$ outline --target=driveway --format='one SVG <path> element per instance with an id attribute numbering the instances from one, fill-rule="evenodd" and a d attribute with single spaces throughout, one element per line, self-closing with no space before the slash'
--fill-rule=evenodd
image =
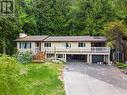
<path id="1" fill-rule="evenodd" d="M 98 65 L 87 65 L 84 63 L 70 63 L 66 65 L 64 71 L 64 81 L 66 93 L 66 95 L 127 95 L 127 76 L 121 73 L 117 68 L 112 66 Z"/>

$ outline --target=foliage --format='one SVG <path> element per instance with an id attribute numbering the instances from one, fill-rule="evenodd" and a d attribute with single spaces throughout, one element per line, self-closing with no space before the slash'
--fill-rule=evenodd
<path id="1" fill-rule="evenodd" d="M 16 9 L 17 23 L 21 30 L 29 34 L 36 34 L 37 30 L 36 20 L 35 16 L 36 12 L 35 14 L 34 9 L 33 3 L 34 4 L 33 0 L 21 0 L 23 1 L 19 0 L 16 0 L 16 6 L 17 4 Z"/>
<path id="2" fill-rule="evenodd" d="M 126 8 L 127 4 L 127 0 L 112 0 L 111 4 L 112 2 L 112 7 L 115 9 L 116 13 L 120 19 L 124 19 L 124 21 L 127 15 L 127 6 Z"/>
<path id="3" fill-rule="evenodd" d="M 67 28 L 68 26 L 69 31 L 73 31 L 72 34 L 73 35 L 89 35 L 93 36 L 91 35 L 97 36 L 102 35 L 102 32 L 104 24 L 116 18 L 116 16 L 111 6 L 108 1 L 109 0 L 101 0 L 95 1 L 91 0 L 87 1 L 89 0 L 81 0 L 77 1 L 76 3 L 76 1 L 73 3 L 69 12 L 69 19 L 67 23 Z"/>
<path id="4" fill-rule="evenodd" d="M 62 64 L 54 64 L 50 63 L 52 64 L 28 64 L 24 66 L 27 68 L 27 75 L 22 77 L 21 78 L 21 79 L 29 90 L 30 91 L 34 94 L 32 95 L 65 95 L 64 91 L 64 87 L 62 82 L 61 82 L 59 78 L 62 67 Z"/>
<path id="5" fill-rule="evenodd" d="M 124 54 L 124 56 L 125 60 L 127 58 L 126 54 L 127 48 L 127 29 L 125 23 L 123 21 L 115 20 L 117 21 L 109 22 L 104 29 L 104 33 L 107 38 L 108 42 L 107 40 L 107 46 L 111 47 L 111 50 L 112 48 L 114 52 L 113 53 L 118 55 L 117 58 L 118 59 L 112 59 L 116 61 L 121 61 L 121 59 L 118 53 L 118 52 Z"/>
<path id="6" fill-rule="evenodd" d="M 1 55 L 0 58 L 0 95 L 65 95 L 64 90 L 63 84 L 60 80 L 59 77 L 61 73 L 62 65 L 63 64 L 39 64 L 41 65 L 35 64 L 26 64 L 28 65 L 19 64 L 19 63 L 14 57 L 10 57 L 5 55 Z"/>
<path id="7" fill-rule="evenodd" d="M 13 18 L 9 17 L 10 18 L 1 17 L 0 20 L 0 52 L 5 53 L 3 54 L 7 53 L 12 54 L 14 53 L 14 48 L 13 47 L 14 43 L 13 40 L 16 39 L 16 35 L 17 37 L 20 30 L 16 24 L 15 21 L 17 21 Z"/>
<path id="8" fill-rule="evenodd" d="M 107 38 L 109 43 L 107 44 L 111 46 L 109 47 L 112 47 L 114 49 L 115 47 L 115 49 L 123 51 L 125 46 L 126 47 L 127 47 L 126 40 L 127 37 L 126 32 L 126 27 L 124 23 L 122 22 L 124 21 L 115 20 L 117 21 L 109 22 L 106 26 L 104 31 L 104 35 L 105 34 Z"/>
<path id="9" fill-rule="evenodd" d="M 69 8 L 70 1 L 66 0 L 48 0 L 50 1 L 44 0 L 36 0 L 35 3 L 35 9 L 36 13 L 37 25 L 39 32 L 39 34 L 43 34 L 56 35 L 64 35 L 65 28 L 64 24 L 66 23 L 66 19 Z"/>
<path id="10" fill-rule="evenodd" d="M 27 93 L 27 89 L 25 89 L 23 85 L 19 79 L 19 76 L 20 66 L 16 60 L 15 58 L 6 56 L 4 55 L 3 54 L 0 58 L 0 94 L 3 95 L 30 95 Z"/>
<path id="11" fill-rule="evenodd" d="M 90 0 L 85 0 L 71 1 L 73 2 L 66 0 L 48 0 L 50 1 L 42 0 L 44 1 L 37 0 L 36 8 L 37 12 L 37 21 L 39 29 L 40 34 L 59 35 L 102 35 L 101 31 L 102 33 L 103 26 L 105 23 L 114 19 L 117 17 L 115 14 L 113 9 L 112 8 L 110 3 L 106 0 L 101 0 L 94 2 L 96 1 Z"/>
<path id="12" fill-rule="evenodd" d="M 33 35 L 31 34 L 38 35 L 66 35 L 91 35 L 96 36 L 103 35 L 104 27 L 107 23 L 116 21 L 117 20 L 124 21 L 127 26 L 127 13 L 126 9 L 127 1 L 125 0 L 15 0 L 16 6 L 15 17 L 0 17 L 0 53 L 8 54 L 13 55 L 16 51 L 16 45 L 14 41 L 18 36 L 19 32 L 25 32 L 29 35 Z"/>
<path id="13" fill-rule="evenodd" d="M 127 64 L 118 62 L 116 65 L 118 68 L 122 69 L 127 68 Z"/>
<path id="14" fill-rule="evenodd" d="M 32 62 L 32 57 L 33 59 L 32 52 L 31 51 L 28 51 L 24 52 L 18 52 L 14 55 L 19 62 L 24 64 Z"/>

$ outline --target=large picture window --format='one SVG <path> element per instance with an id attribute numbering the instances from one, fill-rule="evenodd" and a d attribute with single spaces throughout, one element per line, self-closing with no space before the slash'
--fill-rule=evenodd
<path id="1" fill-rule="evenodd" d="M 79 44 L 78 42 L 78 47 L 85 47 L 85 43 L 81 42 Z"/>
<path id="2" fill-rule="evenodd" d="M 30 49 L 31 47 L 31 43 L 29 42 L 20 42 L 19 48 L 22 49 Z"/>
<path id="3" fill-rule="evenodd" d="M 51 43 L 47 42 L 49 43 L 44 43 L 44 47 L 51 47 Z"/>

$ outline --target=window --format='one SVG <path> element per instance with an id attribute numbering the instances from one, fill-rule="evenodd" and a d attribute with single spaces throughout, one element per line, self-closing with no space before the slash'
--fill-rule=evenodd
<path id="1" fill-rule="evenodd" d="M 53 54 L 47 54 L 47 58 L 54 58 L 56 56 Z"/>
<path id="2" fill-rule="evenodd" d="M 62 46 L 66 48 L 71 47 L 71 43 L 65 42 L 66 43 L 62 43 Z"/>
<path id="3" fill-rule="evenodd" d="M 71 43 L 66 42 L 68 43 L 66 43 L 66 48 L 69 47 L 71 47 Z"/>
<path id="4" fill-rule="evenodd" d="M 22 49 L 30 49 L 31 47 L 31 43 L 29 42 L 20 42 L 20 44 L 19 48 Z"/>
<path id="5" fill-rule="evenodd" d="M 85 43 L 81 42 L 79 44 L 78 42 L 78 47 L 85 47 Z"/>
<path id="6" fill-rule="evenodd" d="M 51 47 L 51 43 L 44 43 L 44 47 Z"/>
<path id="7" fill-rule="evenodd" d="M 56 54 L 57 58 L 63 58 L 63 54 L 57 54 L 57 56 Z"/>

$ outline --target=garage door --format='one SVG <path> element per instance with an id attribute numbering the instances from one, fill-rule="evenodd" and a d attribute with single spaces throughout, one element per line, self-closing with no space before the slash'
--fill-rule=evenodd
<path id="1" fill-rule="evenodd" d="M 67 56 L 67 62 L 87 62 L 87 56 L 85 55 L 75 55 L 77 54 L 73 55 L 75 54 L 71 55 L 70 54 L 68 55 Z"/>
<path id="2" fill-rule="evenodd" d="M 103 62 L 104 60 L 104 55 L 92 55 L 92 63 Z"/>

